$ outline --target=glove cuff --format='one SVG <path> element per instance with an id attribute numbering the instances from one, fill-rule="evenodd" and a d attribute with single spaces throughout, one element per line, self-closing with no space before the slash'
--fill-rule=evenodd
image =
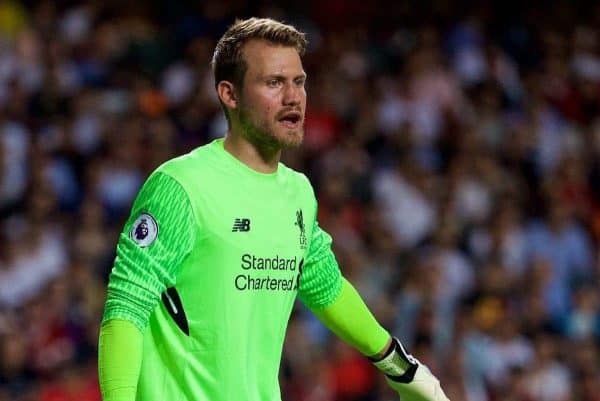
<path id="1" fill-rule="evenodd" d="M 418 365 L 418 361 L 411 355 L 406 352 L 398 339 L 394 337 L 390 346 L 383 357 L 379 359 L 369 358 L 375 367 L 376 367 L 386 375 L 391 381 L 402 383 L 410 383 L 414 378 Z"/>

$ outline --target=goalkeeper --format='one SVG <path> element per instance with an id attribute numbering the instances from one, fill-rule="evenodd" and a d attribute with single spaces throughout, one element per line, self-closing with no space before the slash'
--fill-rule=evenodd
<path id="1" fill-rule="evenodd" d="M 306 102 L 305 75 L 301 61 L 306 45 L 305 36 L 293 27 L 272 20 L 252 18 L 235 22 L 218 42 L 212 61 L 216 90 L 229 124 L 226 137 L 163 164 L 149 177 L 137 197 L 118 243 L 116 260 L 109 279 L 107 300 L 99 340 L 99 378 L 104 401 L 280 401 L 278 373 L 286 327 L 296 296 L 339 337 L 371 359 L 404 401 L 447 401 L 437 379 L 378 324 L 353 287 L 342 277 L 331 249 L 331 237 L 316 224 L 317 203 L 307 178 L 279 163 L 281 150 L 301 145 Z"/>

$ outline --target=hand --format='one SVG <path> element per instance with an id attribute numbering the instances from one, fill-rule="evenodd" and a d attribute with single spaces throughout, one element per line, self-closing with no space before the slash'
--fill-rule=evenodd
<path id="1" fill-rule="evenodd" d="M 395 381 L 389 377 L 386 377 L 388 383 L 400 396 L 400 401 L 449 401 L 449 400 L 441 388 L 439 381 L 430 371 L 426 366 L 418 362 L 418 365 L 414 377 L 409 383 L 404 383 Z"/>
<path id="2" fill-rule="evenodd" d="M 401 401 L 449 401 L 441 388 L 439 381 L 430 371 L 426 366 L 422 364 L 414 357 L 406 352 L 398 339 L 392 337 L 390 346 L 385 352 L 383 356 L 371 359 L 374 365 L 385 374 L 388 383 L 400 396 Z"/>

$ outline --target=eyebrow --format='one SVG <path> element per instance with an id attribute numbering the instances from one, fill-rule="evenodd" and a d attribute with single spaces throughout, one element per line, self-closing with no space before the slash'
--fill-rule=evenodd
<path id="1" fill-rule="evenodd" d="M 264 79 L 268 79 L 273 78 L 281 80 L 284 80 L 288 78 L 284 75 L 280 74 L 268 74 L 264 76 Z M 307 74 L 306 73 L 302 73 L 302 74 L 294 76 L 291 80 L 295 80 L 299 78 L 305 79 L 307 78 Z"/>

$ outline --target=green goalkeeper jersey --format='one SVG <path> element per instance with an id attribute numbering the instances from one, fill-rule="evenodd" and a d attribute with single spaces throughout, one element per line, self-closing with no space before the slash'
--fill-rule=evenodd
<path id="1" fill-rule="evenodd" d="M 118 243 L 116 260 L 110 277 L 104 320 L 123 319 L 133 323 L 143 332 L 143 356 L 137 391 L 137 401 L 276 401 L 281 399 L 278 378 L 279 365 L 286 328 L 296 295 L 310 308 L 326 307 L 333 302 L 341 289 L 341 276 L 331 249 L 331 237 L 320 229 L 316 221 L 316 200 L 311 186 L 305 176 L 280 164 L 273 174 L 257 173 L 224 150 L 222 140 L 217 140 L 186 155 L 165 163 L 150 176 L 139 193 Z"/>

